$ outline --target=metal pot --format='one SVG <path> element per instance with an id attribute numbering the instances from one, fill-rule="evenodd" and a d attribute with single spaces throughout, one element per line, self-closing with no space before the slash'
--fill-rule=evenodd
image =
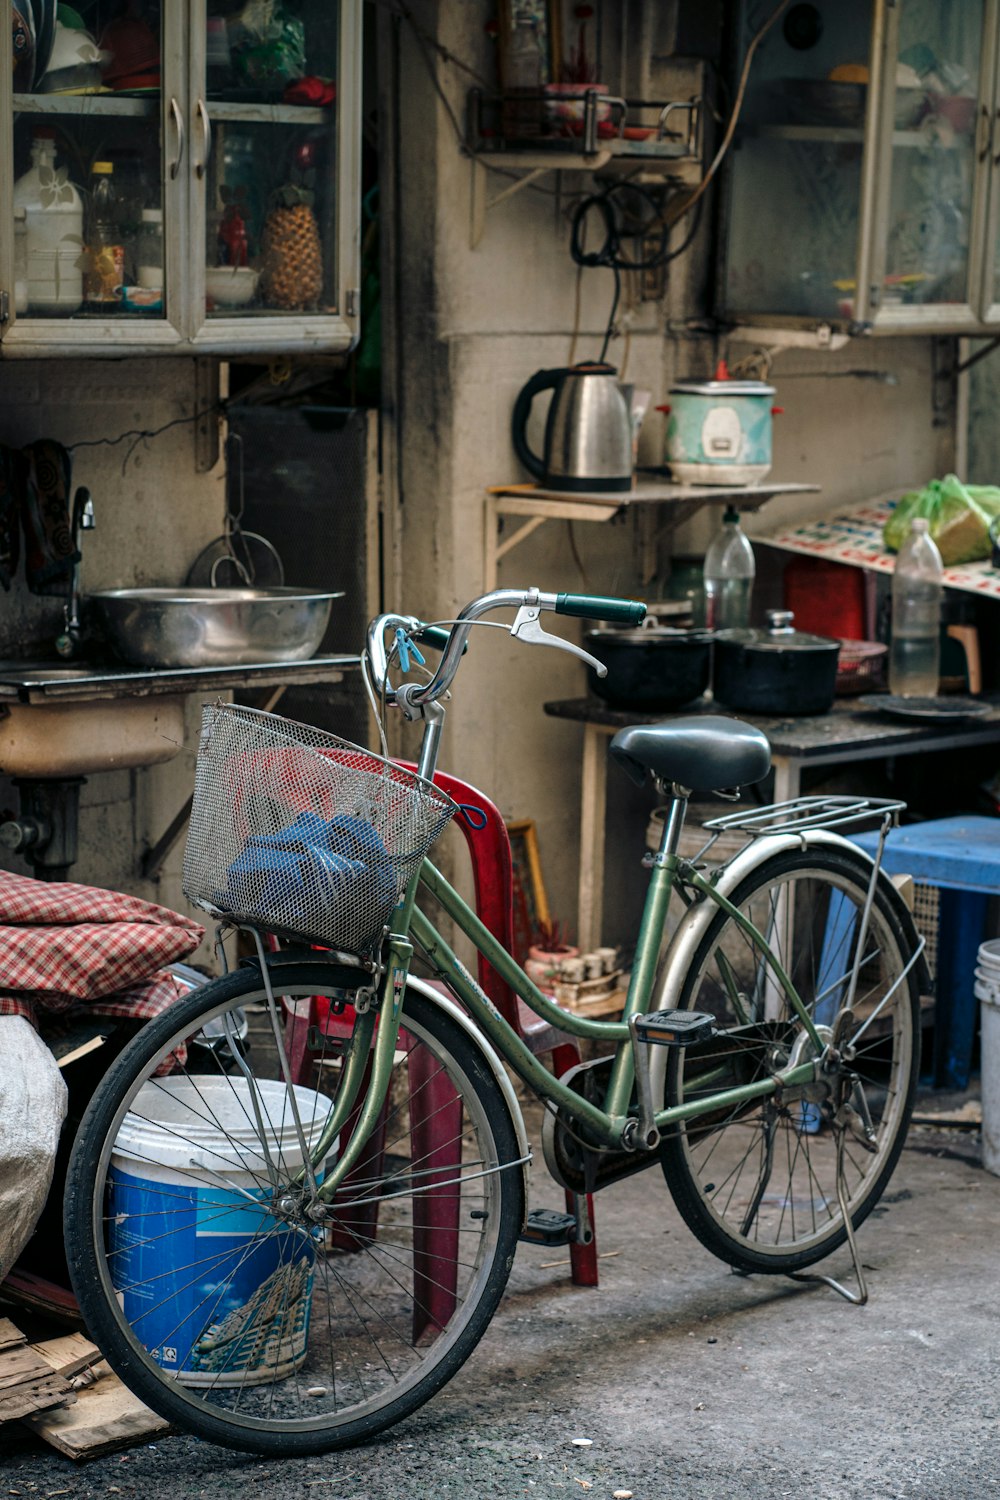
<path id="1" fill-rule="evenodd" d="M 600 679 L 592 668 L 588 668 L 589 685 L 594 693 L 611 705 L 656 711 L 677 708 L 700 696 L 708 686 L 711 667 L 711 636 L 707 631 L 687 630 L 655 625 L 631 630 L 604 629 L 586 632 L 586 648 L 608 667 L 607 677 Z"/>
<path id="2" fill-rule="evenodd" d="M 681 382 L 669 388 L 669 404 L 656 408 L 668 414 L 665 457 L 674 479 L 681 484 L 727 485 L 755 483 L 769 473 L 772 461 L 772 415 L 780 410 L 772 405 L 775 388 L 761 381 L 718 380 Z"/>
<path id="3" fill-rule="evenodd" d="M 713 694 L 722 704 L 740 711 L 771 715 L 807 715 L 827 712 L 833 704 L 840 646 L 839 641 L 794 630 L 792 612 L 768 610 L 766 629 L 740 628 L 716 632 L 713 671 Z"/>

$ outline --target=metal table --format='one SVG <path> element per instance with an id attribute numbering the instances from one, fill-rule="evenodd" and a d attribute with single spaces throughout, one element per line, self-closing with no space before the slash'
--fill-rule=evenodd
<path id="1" fill-rule="evenodd" d="M 763 731 L 770 744 L 775 775 L 774 801 L 786 801 L 799 795 L 802 768 L 935 751 L 1000 743 L 1000 703 L 985 717 L 952 725 L 894 719 L 844 699 L 828 714 L 798 718 L 738 716 Z M 554 717 L 578 721 L 585 726 L 580 821 L 580 868 L 577 927 L 579 945 L 586 951 L 599 945 L 601 938 L 606 797 L 607 741 L 622 728 L 632 724 L 665 722 L 683 715 L 653 714 L 610 707 L 593 697 L 546 702 L 545 712 Z M 683 717 L 701 713 L 725 713 L 720 705 L 704 701 L 684 710 Z"/>

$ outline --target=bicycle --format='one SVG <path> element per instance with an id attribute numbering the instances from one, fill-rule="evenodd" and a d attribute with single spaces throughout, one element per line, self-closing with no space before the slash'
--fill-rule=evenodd
<path id="1" fill-rule="evenodd" d="M 764 735 L 735 719 L 693 716 L 620 731 L 610 752 L 638 782 L 651 775 L 670 800 L 659 851 L 646 856 L 651 878 L 622 1020 L 598 1020 L 563 1010 L 531 981 L 425 854 L 452 816 L 476 817 L 433 786 L 445 706 L 473 625 L 495 610 L 514 609 L 513 638 L 587 654 L 540 628 L 542 611 L 636 624 L 643 604 L 530 590 L 489 593 L 437 627 L 390 613 L 370 625 L 365 664 L 379 716 L 391 705 L 424 727 L 418 770 L 272 715 L 222 704 L 206 711 L 185 865 L 187 894 L 253 943 L 252 955 L 148 1024 L 112 1064 L 81 1125 L 70 1168 L 65 1229 L 73 1286 L 89 1329 L 122 1379 L 153 1408 L 206 1439 L 265 1454 L 314 1454 L 365 1440 L 413 1412 L 455 1374 L 490 1324 L 526 1224 L 530 1145 L 505 1063 L 545 1105 L 544 1158 L 557 1183 L 580 1196 L 640 1169 L 660 1166 L 681 1215 L 704 1246 L 741 1273 L 777 1273 L 825 1281 L 855 1302 L 867 1296 L 854 1233 L 883 1193 L 904 1143 L 917 1075 L 923 950 L 904 902 L 879 865 L 837 831 L 875 821 L 884 837 L 904 805 L 867 798 L 807 798 L 712 819 L 699 857 L 677 854 L 690 788 L 732 789 L 764 778 L 771 759 Z M 426 914 L 430 897 L 531 1009 L 573 1036 L 605 1043 L 611 1052 L 556 1078 L 531 1054 Z M 859 1291 L 806 1269 L 848 1242 Z M 729 863 L 713 869 L 710 851 L 721 830 L 737 828 L 747 841 Z M 394 685 L 424 664 L 418 641 L 442 650 L 435 672 Z M 662 959 L 663 926 L 674 894 L 684 909 Z M 260 932 L 276 931 L 288 946 L 268 953 Z M 434 979 L 410 973 L 415 949 Z"/>

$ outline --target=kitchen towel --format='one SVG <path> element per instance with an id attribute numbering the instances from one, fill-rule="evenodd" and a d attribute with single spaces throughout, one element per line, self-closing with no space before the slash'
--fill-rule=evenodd
<path id="1" fill-rule="evenodd" d="M 20 452 L 5 445 L 0 445 L 0 583 L 8 592 L 20 558 L 20 517 L 23 492 L 22 475 L 24 460 Z"/>
<path id="2" fill-rule="evenodd" d="M 71 462 L 69 453 L 63 445 L 51 439 L 41 439 L 24 447 L 21 451 L 26 462 L 21 513 L 25 544 L 26 579 L 31 592 L 42 596 L 69 596 L 71 570 L 80 557 L 73 547 L 69 507 L 71 480 Z"/>

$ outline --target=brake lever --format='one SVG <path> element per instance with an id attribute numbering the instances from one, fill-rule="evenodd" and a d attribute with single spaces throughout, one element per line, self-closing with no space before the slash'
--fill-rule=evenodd
<path id="1" fill-rule="evenodd" d="M 541 607 L 536 605 L 523 605 L 519 609 L 510 630 L 511 637 L 528 644 L 550 646 L 569 652 L 583 661 L 594 669 L 600 678 L 604 678 L 608 672 L 606 666 L 583 649 L 561 637 L 545 632 L 540 625 Z"/>

